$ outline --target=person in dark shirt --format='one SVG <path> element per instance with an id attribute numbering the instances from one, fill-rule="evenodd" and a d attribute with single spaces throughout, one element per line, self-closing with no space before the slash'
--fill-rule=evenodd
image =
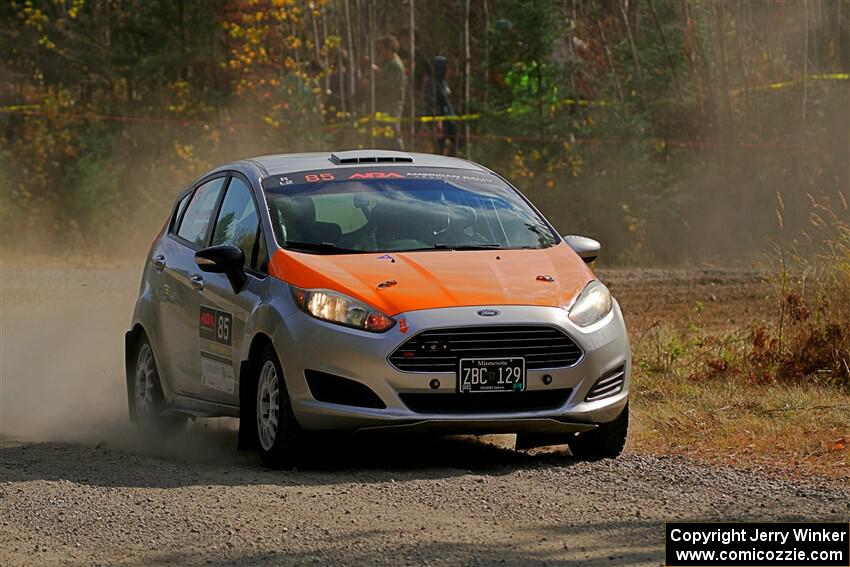
<path id="1" fill-rule="evenodd" d="M 451 91 L 446 80 L 448 65 L 447 58 L 443 56 L 437 56 L 432 59 L 431 65 L 433 73 L 426 83 L 425 90 L 425 107 L 427 115 L 440 116 L 451 116 L 455 114 L 451 100 Z M 434 121 L 436 153 L 444 154 L 447 142 L 450 142 L 449 149 L 449 155 L 453 156 L 457 155 L 459 140 L 459 130 L 455 121 L 451 120 Z"/>

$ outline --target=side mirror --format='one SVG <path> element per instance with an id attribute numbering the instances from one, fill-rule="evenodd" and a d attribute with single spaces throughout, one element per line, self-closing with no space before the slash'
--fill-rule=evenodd
<path id="1" fill-rule="evenodd" d="M 575 235 L 568 235 L 563 237 L 563 239 L 586 263 L 590 263 L 596 259 L 600 253 L 601 247 L 601 243 L 591 238 Z"/>
<path id="2" fill-rule="evenodd" d="M 195 253 L 195 262 L 203 272 L 225 274 L 233 287 L 235 293 L 240 293 L 247 280 L 244 270 L 245 256 L 241 249 L 232 245 L 221 245 L 203 249 Z"/>

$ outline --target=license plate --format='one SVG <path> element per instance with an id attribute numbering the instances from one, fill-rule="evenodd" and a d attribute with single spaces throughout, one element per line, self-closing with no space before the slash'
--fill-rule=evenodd
<path id="1" fill-rule="evenodd" d="M 459 360 L 458 373 L 458 391 L 462 393 L 521 391 L 525 390 L 526 380 L 525 358 L 466 358 Z"/>

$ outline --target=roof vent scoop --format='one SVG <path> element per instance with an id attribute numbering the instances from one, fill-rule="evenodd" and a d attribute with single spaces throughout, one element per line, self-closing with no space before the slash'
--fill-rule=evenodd
<path id="1" fill-rule="evenodd" d="M 338 165 L 372 163 L 413 163 L 413 157 L 406 153 L 398 151 L 382 150 L 353 150 L 332 153 L 330 159 L 334 164 Z"/>

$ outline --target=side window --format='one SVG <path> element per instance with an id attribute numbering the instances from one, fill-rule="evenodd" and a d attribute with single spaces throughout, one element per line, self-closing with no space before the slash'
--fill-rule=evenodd
<path id="1" fill-rule="evenodd" d="M 174 216 L 172 220 L 171 229 L 172 233 L 176 231 L 178 222 L 180 221 L 180 218 L 188 203 L 193 193 L 189 192 L 180 200 L 177 206 Z"/>
<path id="2" fill-rule="evenodd" d="M 176 234 L 197 246 L 203 246 L 212 212 L 225 179 L 225 177 L 214 179 L 198 187 L 193 194 Z"/>
<path id="3" fill-rule="evenodd" d="M 266 256 L 265 243 L 262 237 L 258 212 L 249 187 L 240 178 L 233 176 L 228 187 L 216 220 L 211 243 L 212 246 L 230 244 L 234 245 L 242 249 L 246 259 L 246 266 L 259 271 L 265 271 Z"/>

